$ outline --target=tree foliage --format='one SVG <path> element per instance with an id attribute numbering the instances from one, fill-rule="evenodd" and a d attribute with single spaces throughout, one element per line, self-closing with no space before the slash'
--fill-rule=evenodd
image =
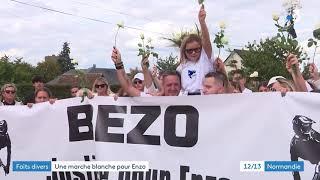
<path id="1" fill-rule="evenodd" d="M 60 67 L 59 63 L 58 65 L 57 57 L 55 56 L 47 56 L 44 61 L 38 63 L 36 69 L 37 74 L 43 77 L 46 83 L 52 80 L 62 73 Z"/>
<path id="2" fill-rule="evenodd" d="M 9 58 L 11 57 L 5 56 L 4 56 L 0 58 L 0 83 L 1 85 L 5 83 L 26 83 L 30 82 L 35 71 L 35 68 L 30 64 L 22 61 L 22 58 L 16 58 L 13 60 Z"/>
<path id="3" fill-rule="evenodd" d="M 170 54 L 170 56 L 163 59 L 164 58 L 159 58 L 156 63 L 156 67 L 158 68 L 159 72 L 170 71 L 175 71 L 179 64 L 178 59 L 178 57 L 177 56 L 173 56 L 173 54 Z"/>
<path id="4" fill-rule="evenodd" d="M 72 69 L 75 69 L 74 64 L 72 62 L 73 59 L 70 56 L 70 49 L 69 44 L 68 42 L 64 42 L 62 51 L 60 53 L 58 57 L 58 62 L 60 66 L 60 68 L 62 72 L 63 73 L 68 71 Z"/>
<path id="5" fill-rule="evenodd" d="M 307 55 L 297 41 L 289 37 L 286 37 L 282 34 L 278 33 L 276 37 L 272 38 L 268 38 L 259 42 L 261 43 L 252 42 L 254 43 L 250 43 L 245 47 L 249 50 L 243 52 L 243 59 L 242 64 L 244 67 L 244 71 L 248 74 L 255 72 L 253 71 L 258 71 L 260 76 L 261 80 L 267 80 L 274 76 L 283 76 L 289 78 L 290 76 L 286 69 L 285 64 L 285 60 L 289 53 L 296 54 L 298 58 L 301 62 L 308 59 Z"/>

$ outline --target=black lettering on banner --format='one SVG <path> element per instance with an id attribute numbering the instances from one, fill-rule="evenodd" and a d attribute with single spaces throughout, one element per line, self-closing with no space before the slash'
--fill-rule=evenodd
<path id="1" fill-rule="evenodd" d="M 192 147 L 197 143 L 198 139 L 198 133 L 199 117 L 199 113 L 197 109 L 191 106 L 170 106 L 166 109 L 164 117 L 164 138 L 168 145 L 178 147 Z M 186 133 L 185 137 L 177 137 L 176 134 L 176 116 L 179 114 L 185 114 L 186 116 Z"/>
<path id="2" fill-rule="evenodd" d="M 170 172 L 169 171 L 165 171 L 161 170 L 160 173 L 160 180 L 170 180 L 171 178 Z"/>
<path id="3" fill-rule="evenodd" d="M 134 144 L 139 144 L 156 145 L 160 145 L 160 136 L 150 135 L 143 135 L 146 131 L 151 125 L 159 116 L 161 112 L 161 110 L 160 106 L 132 106 L 131 109 L 131 114 L 145 114 L 142 118 L 138 123 L 136 127 L 130 131 L 127 135 L 127 143 Z"/>
<path id="4" fill-rule="evenodd" d="M 186 180 L 187 179 L 186 177 L 187 171 L 188 173 L 190 169 L 189 166 L 180 166 L 180 180 Z"/>
<path id="5" fill-rule="evenodd" d="M 93 107 L 90 105 L 80 105 L 82 106 L 78 106 L 68 107 L 67 110 L 69 126 L 69 141 L 71 142 L 76 141 L 89 140 L 93 140 L 93 128 L 92 121 L 93 111 Z M 88 127 L 89 130 L 86 132 L 80 132 L 79 128 L 81 127 Z M 78 119 L 78 114 L 82 114 L 82 113 L 86 115 L 85 119 Z"/>
<path id="6" fill-rule="evenodd" d="M 108 128 L 111 127 L 123 127 L 124 119 L 122 118 L 110 118 L 109 115 L 111 113 L 121 113 L 126 114 L 127 110 L 126 106 L 105 105 L 99 105 L 98 108 L 98 113 L 96 125 L 96 129 L 95 133 L 96 141 L 103 142 L 107 142 L 124 143 L 124 134 L 110 133 L 108 133 Z"/>
<path id="7" fill-rule="evenodd" d="M 132 172 L 132 180 L 143 180 L 144 176 L 143 178 L 144 174 L 143 172 Z"/>

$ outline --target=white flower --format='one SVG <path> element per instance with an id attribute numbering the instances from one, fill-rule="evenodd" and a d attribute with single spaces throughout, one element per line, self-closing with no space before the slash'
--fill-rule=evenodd
<path id="1" fill-rule="evenodd" d="M 70 62 L 75 65 L 79 63 L 74 59 Z"/>
<path id="2" fill-rule="evenodd" d="M 143 40 L 145 38 L 143 33 L 141 33 L 140 36 L 141 39 Z"/>
<path id="3" fill-rule="evenodd" d="M 147 43 L 149 43 L 153 42 L 152 41 L 151 37 L 150 39 L 149 37 L 147 41 L 149 42 Z"/>
<path id="4" fill-rule="evenodd" d="M 118 28 L 124 28 L 124 22 L 122 21 L 118 23 L 117 24 Z"/>
<path id="5" fill-rule="evenodd" d="M 222 29 L 226 29 L 226 23 L 224 21 L 220 21 L 219 23 L 219 27 Z"/>
<path id="6" fill-rule="evenodd" d="M 278 13 L 274 13 L 272 14 L 272 18 L 274 21 L 278 21 L 279 19 L 279 14 Z"/>
<path id="7" fill-rule="evenodd" d="M 224 36 L 224 37 L 221 38 L 221 43 L 224 44 L 228 44 L 228 38 Z"/>
<path id="8" fill-rule="evenodd" d="M 252 78 L 258 77 L 258 73 L 259 72 L 255 71 L 251 74 L 250 75 L 249 77 Z"/>

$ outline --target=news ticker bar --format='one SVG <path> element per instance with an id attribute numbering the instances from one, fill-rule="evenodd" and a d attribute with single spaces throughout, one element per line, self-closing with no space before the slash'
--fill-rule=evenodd
<path id="1" fill-rule="evenodd" d="M 107 171 L 113 172 L 118 171 L 130 171 L 141 172 L 149 170 L 149 162 L 145 161 L 13 161 L 13 171 L 18 172 L 49 172 L 47 171 L 54 172 L 73 171 L 84 172 Z"/>
<path id="2" fill-rule="evenodd" d="M 302 161 L 241 161 L 240 164 L 240 172 L 299 172 L 304 171 L 304 162 Z"/>
<path id="3" fill-rule="evenodd" d="M 121 171 L 128 171 L 143 172 L 149 170 L 149 162 L 145 161 L 13 161 L 12 169 L 16 172 L 53 172 L 74 171 L 83 172 L 108 171 L 112 172 Z M 304 171 L 304 161 L 240 161 L 240 172 L 291 172 L 295 171 L 297 172 Z"/>

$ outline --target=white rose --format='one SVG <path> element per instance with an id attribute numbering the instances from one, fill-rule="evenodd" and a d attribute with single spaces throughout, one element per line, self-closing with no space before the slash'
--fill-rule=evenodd
<path id="1" fill-rule="evenodd" d="M 117 24 L 118 28 L 124 28 L 124 22 L 122 21 L 118 23 Z"/>
<path id="2" fill-rule="evenodd" d="M 145 38 L 143 33 L 141 33 L 140 36 L 141 39 L 143 40 Z"/>
<path id="3" fill-rule="evenodd" d="M 259 72 L 255 71 L 249 76 L 251 78 L 258 77 L 258 73 Z"/>
<path id="4" fill-rule="evenodd" d="M 226 23 L 224 21 L 220 21 L 222 22 L 219 22 L 219 27 L 222 29 L 226 29 Z"/>
<path id="5" fill-rule="evenodd" d="M 78 64 L 78 62 L 77 61 L 73 59 L 71 62 L 73 64 Z"/>
<path id="6" fill-rule="evenodd" d="M 279 14 L 275 13 L 272 14 L 272 18 L 274 21 L 278 21 L 279 19 Z"/>

